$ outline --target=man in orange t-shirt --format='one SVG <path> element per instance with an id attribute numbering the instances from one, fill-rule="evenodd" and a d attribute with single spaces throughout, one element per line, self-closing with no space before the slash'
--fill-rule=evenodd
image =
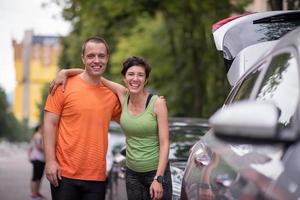
<path id="1" fill-rule="evenodd" d="M 105 71 L 109 56 L 107 43 L 101 38 L 93 37 L 87 39 L 84 43 L 82 49 L 82 60 L 85 66 L 85 70 L 80 74 L 69 78 L 64 93 L 60 87 L 53 95 L 49 95 L 47 99 L 45 107 L 44 126 L 44 140 L 46 163 L 46 176 L 51 184 L 51 189 L 52 199 L 65 200 L 76 200 L 105 199 L 106 160 L 108 129 L 111 120 L 119 120 L 120 112 L 120 104 L 116 95 L 101 83 L 100 78 Z"/>

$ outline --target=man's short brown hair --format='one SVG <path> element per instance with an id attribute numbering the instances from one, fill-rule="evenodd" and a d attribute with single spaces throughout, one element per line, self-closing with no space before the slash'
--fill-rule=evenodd
<path id="1" fill-rule="evenodd" d="M 109 48 L 107 43 L 103 38 L 95 36 L 94 36 L 87 38 L 84 42 L 82 46 L 82 55 L 84 55 L 86 46 L 87 43 L 90 42 L 99 43 L 103 43 L 106 47 L 107 53 L 109 56 Z"/>

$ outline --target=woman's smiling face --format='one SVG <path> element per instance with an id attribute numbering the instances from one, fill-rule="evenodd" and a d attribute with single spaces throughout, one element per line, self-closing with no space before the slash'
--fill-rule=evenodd
<path id="1" fill-rule="evenodd" d="M 133 66 L 129 68 L 128 69 L 124 78 L 123 77 L 124 82 L 131 93 L 137 93 L 143 90 L 146 83 L 147 82 L 146 75 L 144 67 L 140 66 Z"/>

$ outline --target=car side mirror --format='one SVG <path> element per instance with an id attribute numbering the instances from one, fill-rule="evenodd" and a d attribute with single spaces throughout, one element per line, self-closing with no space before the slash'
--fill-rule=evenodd
<path id="1" fill-rule="evenodd" d="M 212 128 L 215 135 L 224 139 L 249 139 L 259 140 L 264 143 L 267 140 L 275 140 L 277 132 L 277 124 L 280 113 L 280 110 L 273 104 L 269 102 L 247 101 L 241 101 L 219 110 L 214 114 L 210 117 L 209 122 Z"/>

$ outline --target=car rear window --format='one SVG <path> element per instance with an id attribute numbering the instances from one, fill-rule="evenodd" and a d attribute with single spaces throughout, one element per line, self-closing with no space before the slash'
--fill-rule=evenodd
<path id="1" fill-rule="evenodd" d="M 227 32 L 224 38 L 224 42 L 223 43 L 225 51 L 223 52 L 226 59 L 231 60 L 235 57 L 235 55 L 243 49 L 248 46 L 262 42 L 271 41 L 276 40 L 280 38 L 289 31 L 293 30 L 300 25 L 300 12 L 293 12 L 289 13 L 281 14 L 275 16 L 262 18 L 258 20 L 254 20 L 253 23 L 247 23 L 249 22 L 242 23 L 238 26 L 234 27 Z"/>

